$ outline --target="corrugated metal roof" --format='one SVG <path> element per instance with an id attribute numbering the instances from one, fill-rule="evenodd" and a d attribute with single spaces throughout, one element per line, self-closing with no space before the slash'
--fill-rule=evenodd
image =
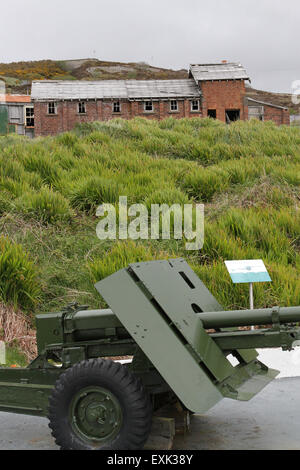
<path id="1" fill-rule="evenodd" d="M 175 98 L 186 97 L 191 98 L 200 97 L 201 93 L 193 79 L 181 79 L 179 80 L 114 80 L 92 81 L 45 81 L 33 81 L 31 94 L 32 100 L 38 101 L 49 100 L 108 99 L 134 99 Z"/>
<path id="2" fill-rule="evenodd" d="M 163 80 L 125 81 L 128 92 L 128 98 L 145 98 L 149 97 L 156 98 L 189 97 L 199 97 L 201 93 L 198 87 L 195 83 L 193 79 L 180 79 L 176 80 Z"/>
<path id="3" fill-rule="evenodd" d="M 247 96 L 248 101 L 255 103 L 260 104 L 267 106 L 274 107 L 279 109 L 288 110 L 288 109 L 289 108 L 285 107 L 271 103 L 262 101 L 248 97 Z"/>
<path id="4" fill-rule="evenodd" d="M 240 79 L 249 80 L 249 77 L 245 69 L 241 64 L 237 63 L 221 63 L 217 64 L 190 64 L 190 76 L 193 77 L 196 82 L 200 81 L 221 80 L 231 80 Z"/>

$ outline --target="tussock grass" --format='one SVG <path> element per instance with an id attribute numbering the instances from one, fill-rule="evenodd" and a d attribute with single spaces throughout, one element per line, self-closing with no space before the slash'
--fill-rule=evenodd
<path id="1" fill-rule="evenodd" d="M 256 307 L 299 304 L 300 237 L 300 130 L 295 127 L 277 127 L 271 122 L 236 122 L 229 126 L 215 120 L 194 118 L 177 120 L 170 118 L 160 122 L 137 118 L 130 121 L 90 122 L 77 126 L 75 130 L 56 137 L 39 138 L 32 141 L 15 136 L 0 137 L 0 231 L 11 240 L 4 245 L 10 254 L 16 244 L 35 257 L 34 271 L 38 276 L 41 286 L 37 311 L 54 310 L 71 301 L 76 301 L 96 307 L 104 305 L 93 289 L 93 283 L 132 262 L 152 259 L 184 256 L 226 308 L 248 308 L 248 291 L 246 286 L 233 286 L 224 265 L 226 259 L 263 258 L 269 269 L 274 283 L 254 286 Z M 184 241 L 117 242 L 97 240 L 95 211 L 97 206 L 105 201 L 117 204 L 119 196 L 128 196 L 128 203 L 145 203 L 149 209 L 153 203 L 182 204 L 204 202 L 206 209 L 204 248 L 198 253 L 184 251 Z M 24 304 L 23 285 L 16 283 L 9 294 L 3 294 L 3 300 Z"/>
<path id="2" fill-rule="evenodd" d="M 15 211 L 26 216 L 34 219 L 45 224 L 51 223 L 52 224 L 63 221 L 70 221 L 73 215 L 74 215 L 69 205 L 69 201 L 60 194 L 51 190 L 43 186 L 39 192 L 26 192 L 19 198 L 15 202 Z"/>
<path id="3" fill-rule="evenodd" d="M 31 172 L 36 174 L 39 176 L 42 183 L 51 187 L 57 186 L 60 178 L 60 170 L 57 164 L 50 158 L 45 155 L 41 155 L 37 154 L 35 155 L 31 154 L 26 156 L 23 161 L 24 168 L 27 172 Z"/>
<path id="4" fill-rule="evenodd" d="M 7 191 L 3 190 L 0 193 L 0 217 L 4 215 L 5 213 L 9 212 L 12 208 L 11 198 L 9 193 Z"/>
<path id="5" fill-rule="evenodd" d="M 148 244 L 146 245 L 129 240 L 128 241 L 118 242 L 111 248 L 106 257 L 96 258 L 87 265 L 94 283 L 110 275 L 119 270 L 128 266 L 129 264 L 158 259 L 167 259 L 172 256 L 171 252 L 164 252 Z"/>
<path id="6" fill-rule="evenodd" d="M 146 197 L 143 202 L 147 207 L 150 211 L 152 204 L 161 204 L 162 202 L 171 206 L 174 204 L 178 204 L 183 205 L 189 203 L 189 199 L 188 195 L 178 189 L 171 189 L 166 188 L 158 190 L 154 191 L 154 192 Z"/>
<path id="7" fill-rule="evenodd" d="M 0 189 L 1 193 L 5 192 L 9 194 L 9 196 L 13 199 L 22 196 L 26 191 L 30 190 L 30 188 L 27 182 L 15 180 L 11 178 L 1 178 L 0 181 Z"/>
<path id="8" fill-rule="evenodd" d="M 93 281 L 96 282 L 108 276 L 132 263 L 151 260 L 155 259 L 155 252 L 148 246 L 144 246 L 129 240 L 130 241 L 117 242 L 107 254 L 107 256 L 94 259 L 93 261 L 89 263 L 89 268 Z"/>
<path id="9" fill-rule="evenodd" d="M 113 180 L 98 176 L 92 176 L 77 182 L 71 190 L 70 193 L 70 202 L 75 209 L 81 210 L 90 213 L 95 213 L 96 208 L 103 203 L 116 203 L 118 200 L 122 192 L 122 186 Z"/>
<path id="10" fill-rule="evenodd" d="M 208 168 L 203 168 L 199 169 L 197 168 L 190 172 L 182 179 L 181 186 L 186 192 L 189 196 L 193 197 L 196 201 L 205 202 L 211 201 L 214 195 L 226 191 L 229 187 L 229 176 L 226 172 L 219 168 L 214 169 Z"/>
<path id="11" fill-rule="evenodd" d="M 39 298 L 39 287 L 33 262 L 29 258 L 29 257 L 24 251 L 21 245 L 11 242 L 8 238 L 1 236 L 0 239 L 0 300 L 15 307 L 19 306 L 25 309 L 33 308 Z"/>

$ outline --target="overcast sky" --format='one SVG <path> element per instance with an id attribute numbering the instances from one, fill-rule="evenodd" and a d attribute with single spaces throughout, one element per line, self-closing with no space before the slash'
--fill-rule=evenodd
<path id="1" fill-rule="evenodd" d="M 46 59 L 71 59 L 91 57 L 105 60 L 131 62 L 144 61 L 152 65 L 176 69 L 188 67 L 189 63 L 209 63 L 224 60 L 242 62 L 252 79 L 252 85 L 257 88 L 273 91 L 290 92 L 292 80 L 300 80 L 300 62 L 299 58 L 300 40 L 300 4 L 299 0 L 134 0 L 16 0 L 7 3 L 2 0 L 0 14 L 1 21 L 0 34 L 1 53 L 0 62 Z"/>

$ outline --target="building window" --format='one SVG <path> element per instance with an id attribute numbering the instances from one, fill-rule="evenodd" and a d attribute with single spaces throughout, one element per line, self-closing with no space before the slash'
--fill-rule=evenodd
<path id="1" fill-rule="evenodd" d="M 248 118 L 249 120 L 255 118 L 253 119 L 257 119 L 261 121 L 264 121 L 264 106 L 249 106 L 248 111 Z"/>
<path id="2" fill-rule="evenodd" d="M 191 111 L 199 111 L 200 109 L 200 105 L 199 100 L 194 100 L 192 101 L 191 102 Z"/>
<path id="3" fill-rule="evenodd" d="M 26 127 L 34 127 L 34 108 L 32 107 L 26 107 L 25 110 L 25 123 Z"/>
<path id="4" fill-rule="evenodd" d="M 145 112 L 152 112 L 153 110 L 153 102 L 151 101 L 146 101 L 144 104 L 144 108 Z"/>
<path id="5" fill-rule="evenodd" d="M 225 117 L 226 121 L 228 124 L 232 122 L 234 122 L 240 119 L 240 110 L 238 109 L 234 110 L 225 110 Z"/>
<path id="6" fill-rule="evenodd" d="M 216 119 L 216 109 L 208 109 L 207 113 L 208 117 L 213 118 L 211 119 Z"/>
<path id="7" fill-rule="evenodd" d="M 120 113 L 121 111 L 121 106 L 120 101 L 115 101 L 113 104 L 113 112 L 116 113 Z"/>
<path id="8" fill-rule="evenodd" d="M 49 115 L 53 115 L 57 114 L 57 104 L 54 102 L 49 102 L 48 105 L 48 113 Z"/>
<path id="9" fill-rule="evenodd" d="M 170 111 L 178 111 L 178 102 L 175 100 L 171 100 L 170 105 Z"/>
<path id="10" fill-rule="evenodd" d="M 81 114 L 86 114 L 86 103 L 84 102 L 79 102 L 78 105 L 78 113 Z"/>

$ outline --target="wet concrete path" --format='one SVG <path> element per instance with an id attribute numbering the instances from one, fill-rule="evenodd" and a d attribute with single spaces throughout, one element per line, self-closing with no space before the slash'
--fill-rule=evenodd
<path id="1" fill-rule="evenodd" d="M 252 450 L 261 449 L 278 449 L 300 450 L 300 377 L 276 379 L 257 396 L 249 402 L 241 402 L 225 399 L 217 405 L 204 416 L 193 416 L 191 420 L 191 433 L 184 437 L 180 436 L 176 437 L 174 448 L 184 450 L 205 449 L 209 450 L 234 449 Z M 0 413 L 0 449 L 57 449 L 51 436 L 47 419 L 6 413 Z"/>

